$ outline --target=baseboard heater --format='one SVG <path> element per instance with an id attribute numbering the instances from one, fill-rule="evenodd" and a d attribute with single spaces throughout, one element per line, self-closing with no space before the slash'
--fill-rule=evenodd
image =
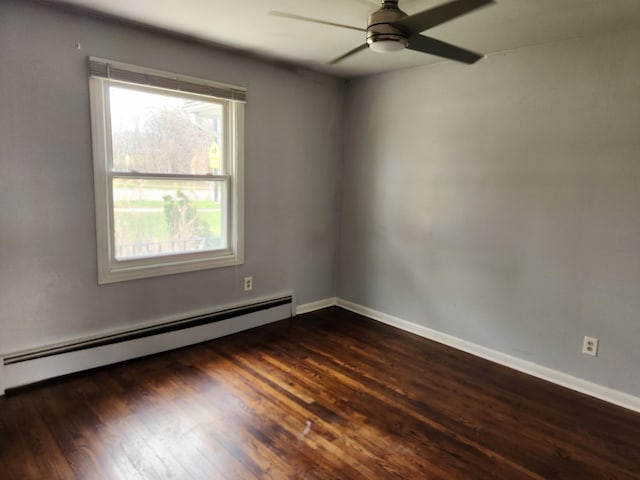
<path id="1" fill-rule="evenodd" d="M 71 341 L 7 355 L 3 359 L 5 389 L 15 388 L 55 377 L 174 349 L 228 335 L 293 316 L 295 311 L 293 293 L 241 305 L 237 305 L 206 313 L 199 314 L 93 337 Z M 0 395 L 3 387 L 0 383 Z"/>

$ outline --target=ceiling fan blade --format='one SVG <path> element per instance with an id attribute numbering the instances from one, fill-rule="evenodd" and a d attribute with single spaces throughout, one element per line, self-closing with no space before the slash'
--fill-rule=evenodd
<path id="1" fill-rule="evenodd" d="M 415 14 L 393 23 L 393 25 L 403 30 L 409 35 L 416 34 L 441 24 L 476 9 L 496 2 L 493 0 L 454 0 L 450 2 Z"/>
<path id="2" fill-rule="evenodd" d="M 275 16 L 291 19 L 303 21 L 320 24 L 343 28 L 354 30 L 362 32 L 366 32 L 366 29 L 326 21 L 307 17 L 297 15 L 284 12 L 274 11 L 269 11 L 268 14 Z"/>
<path id="3" fill-rule="evenodd" d="M 416 34 L 409 37 L 409 44 L 406 48 L 413 50 L 438 56 L 468 64 L 472 64 L 485 57 L 483 55 L 467 50 L 433 38 Z"/>
<path id="4" fill-rule="evenodd" d="M 354 54 L 360 51 L 364 50 L 368 48 L 368 45 L 365 43 L 355 48 L 336 58 L 328 62 L 327 63 L 332 65 L 337 63 Z"/>

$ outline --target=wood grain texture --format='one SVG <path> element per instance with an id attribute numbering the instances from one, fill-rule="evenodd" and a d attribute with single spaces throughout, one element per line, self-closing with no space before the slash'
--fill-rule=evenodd
<path id="1" fill-rule="evenodd" d="M 334 307 L 210 342 L 61 379 L 13 392 L 0 400 L 0 479 L 12 479 L 340 479 L 640 479 L 640 415 L 633 413 Z"/>

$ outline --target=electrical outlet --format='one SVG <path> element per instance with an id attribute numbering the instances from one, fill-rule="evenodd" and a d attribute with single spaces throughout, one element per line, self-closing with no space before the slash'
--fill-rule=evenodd
<path id="1" fill-rule="evenodd" d="M 247 277 L 244 277 L 244 291 L 251 291 L 252 289 L 252 285 L 253 281 L 251 276 Z"/>
<path id="2" fill-rule="evenodd" d="M 583 344 L 582 353 L 588 355 L 597 356 L 598 350 L 598 338 L 585 336 L 583 340 Z"/>

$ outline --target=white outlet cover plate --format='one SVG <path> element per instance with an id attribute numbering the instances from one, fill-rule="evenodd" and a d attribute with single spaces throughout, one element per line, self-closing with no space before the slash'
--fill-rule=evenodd
<path id="1" fill-rule="evenodd" d="M 582 353 L 588 355 L 597 356 L 598 350 L 598 338 L 585 336 L 583 340 L 583 344 Z"/>

